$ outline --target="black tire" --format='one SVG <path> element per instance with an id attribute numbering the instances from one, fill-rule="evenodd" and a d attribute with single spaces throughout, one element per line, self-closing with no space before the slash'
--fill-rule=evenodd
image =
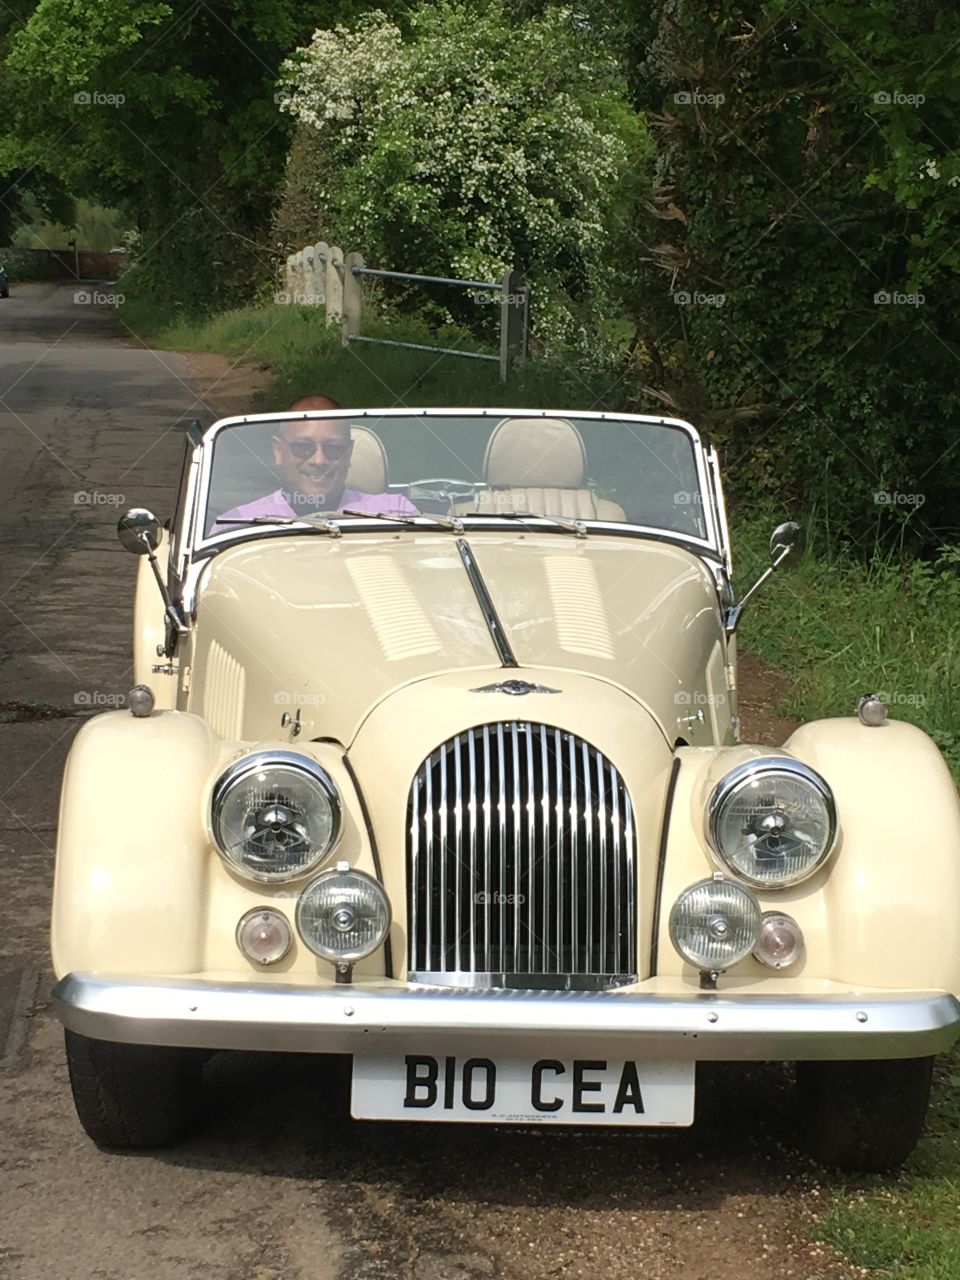
<path id="1" fill-rule="evenodd" d="M 66 1052 L 75 1107 L 84 1131 L 100 1147 L 118 1150 L 130 1150 L 170 1146 L 189 1133 L 197 1116 L 203 1056 L 195 1050 L 103 1042 L 67 1030 L 65 1034 Z"/>
<path id="2" fill-rule="evenodd" d="M 907 1059 L 797 1063 L 798 1120 L 802 1145 L 819 1163 L 853 1173 L 884 1173 L 898 1169 L 913 1151 L 923 1131 L 931 1088 L 933 1057 Z"/>

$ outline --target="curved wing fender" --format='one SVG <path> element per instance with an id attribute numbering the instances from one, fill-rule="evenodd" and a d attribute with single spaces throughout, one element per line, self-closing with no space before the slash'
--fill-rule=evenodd
<path id="1" fill-rule="evenodd" d="M 784 748 L 816 769 L 834 789 L 841 831 L 840 845 L 824 885 L 824 907 L 831 929 L 834 975 L 838 980 L 893 987 L 938 988 L 960 993 L 960 802 L 954 782 L 939 749 L 924 732 L 902 721 L 889 721 L 881 727 L 867 727 L 855 719 L 832 719 L 803 725 L 787 742 Z"/>
<path id="2" fill-rule="evenodd" d="M 223 744 L 199 717 L 166 710 L 138 720 L 123 710 L 99 715 L 84 725 L 70 750 L 62 788 L 52 918 L 52 955 L 57 976 L 73 971 L 188 973 L 200 967 L 206 906 L 207 833 L 204 829 L 202 799 Z"/>
<path id="3" fill-rule="evenodd" d="M 659 908 L 653 945 L 655 971 L 665 975 L 683 975 L 695 985 L 698 975 L 677 956 L 668 935 L 670 909 L 684 888 L 724 867 L 705 840 L 705 811 L 714 786 L 732 767 L 751 757 L 789 755 L 806 763 L 822 775 L 834 792 L 840 832 L 833 854 L 811 878 L 789 889 L 756 891 L 763 910 L 791 913 L 803 930 L 806 950 L 800 963 L 777 975 L 750 958 L 729 970 L 721 985 L 763 983 L 763 989 L 794 979 L 849 984 L 851 988 L 934 989 L 960 993 L 960 805 L 953 779 L 936 745 L 920 729 L 896 720 L 876 729 L 851 718 L 823 720 L 804 725 L 781 748 L 747 747 L 679 750 L 679 769 L 661 860 Z"/>

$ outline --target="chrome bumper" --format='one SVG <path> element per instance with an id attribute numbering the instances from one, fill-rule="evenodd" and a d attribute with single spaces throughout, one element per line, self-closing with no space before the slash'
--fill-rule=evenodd
<path id="1" fill-rule="evenodd" d="M 219 1049 L 332 1053 L 479 1052 L 528 1057 L 602 1055 L 612 1059 L 707 1060 L 861 1059 L 926 1056 L 947 1049 L 960 1033 L 960 1003 L 952 995 L 936 992 L 769 996 L 704 992 L 682 995 L 594 992 L 438 989 L 384 982 L 377 986 L 275 985 L 71 973 L 58 982 L 52 993 L 57 1014 L 66 1027 L 84 1035 L 109 1041 Z"/>

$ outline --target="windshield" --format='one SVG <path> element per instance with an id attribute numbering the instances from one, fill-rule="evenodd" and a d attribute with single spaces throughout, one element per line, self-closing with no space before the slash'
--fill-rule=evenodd
<path id="1" fill-rule="evenodd" d="M 208 449 L 203 490 L 203 537 L 225 536 L 256 524 L 310 519 L 334 520 L 345 529 L 351 519 L 384 515 L 401 524 L 418 516 L 461 519 L 548 517 L 560 522 L 608 522 L 639 525 L 706 540 L 701 450 L 692 429 L 658 420 L 539 415 L 344 412 L 276 415 L 219 426 Z"/>

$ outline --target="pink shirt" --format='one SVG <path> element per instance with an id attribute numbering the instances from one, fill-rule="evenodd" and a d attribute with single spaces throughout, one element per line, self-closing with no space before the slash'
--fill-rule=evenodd
<path id="1" fill-rule="evenodd" d="M 249 503 L 239 505 L 221 514 L 210 531 L 211 535 L 235 529 L 240 526 L 224 523 L 229 520 L 246 520 L 263 517 L 295 518 L 298 513 L 286 500 L 282 488 Z M 376 515 L 381 512 L 397 515 L 418 515 L 417 509 L 404 495 L 390 492 L 371 494 L 356 490 L 344 489 L 337 508 L 337 512 L 347 508 Z M 311 514 L 312 508 L 306 505 L 301 513 L 305 516 Z"/>

